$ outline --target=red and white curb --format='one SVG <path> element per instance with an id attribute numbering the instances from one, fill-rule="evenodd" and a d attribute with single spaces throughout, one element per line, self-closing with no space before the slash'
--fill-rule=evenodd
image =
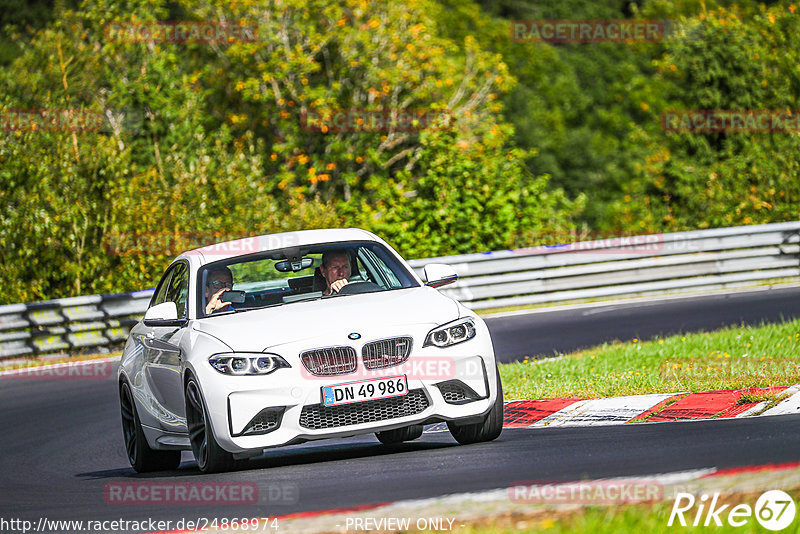
<path id="1" fill-rule="evenodd" d="M 738 418 L 756 415 L 779 415 L 800 413 L 800 385 L 710 391 L 695 393 L 676 393 L 637 395 L 596 399 L 570 398 L 558 398 L 506 401 L 504 412 L 504 428 L 522 428 L 609 425 L 644 422 L 662 422 L 725 418 Z M 776 405 L 764 411 L 767 402 L 741 402 L 744 395 L 754 396 L 765 395 L 778 395 L 782 400 Z M 426 427 L 425 433 L 448 431 L 445 422 Z"/>
<path id="2" fill-rule="evenodd" d="M 564 407 L 557 412 L 535 421 L 531 426 L 583 426 L 617 424 L 623 424 L 638 416 L 662 402 L 670 398 L 671 394 L 652 394 L 646 395 L 627 396 L 586 400 L 578 401 Z"/>
<path id="3" fill-rule="evenodd" d="M 800 385 L 794 385 L 787 389 L 783 394 L 788 396 L 786 399 L 777 405 L 763 412 L 761 415 L 780 415 L 796 413 L 800 413 Z"/>
<path id="4" fill-rule="evenodd" d="M 740 389 L 686 393 L 654 394 L 592 399 L 546 399 L 510 401 L 505 404 L 504 428 L 522 427 L 614 425 L 635 422 L 660 422 L 707 419 L 712 418 L 736 418 L 756 415 L 776 415 L 800 413 L 800 385 Z M 740 400 L 746 396 L 777 395 L 783 399 L 775 406 L 765 411 L 766 401 L 748 402 Z"/>

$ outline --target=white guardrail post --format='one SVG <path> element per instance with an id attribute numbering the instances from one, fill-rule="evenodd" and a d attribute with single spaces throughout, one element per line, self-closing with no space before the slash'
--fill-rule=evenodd
<path id="1" fill-rule="evenodd" d="M 440 289 L 443 293 L 458 299 L 473 309 L 482 309 L 580 299 L 646 295 L 749 286 L 767 280 L 800 280 L 800 220 L 792 222 L 618 238 L 434 258 L 411 260 L 410 264 L 420 276 L 427 263 L 447 263 L 459 274 L 458 282 Z M 72 352 L 89 347 L 111 347 L 123 343 L 131 326 L 144 314 L 152 293 L 151 289 L 126 294 L 85 296 L 32 303 L 0 306 L 0 359 L 59 351 Z"/>

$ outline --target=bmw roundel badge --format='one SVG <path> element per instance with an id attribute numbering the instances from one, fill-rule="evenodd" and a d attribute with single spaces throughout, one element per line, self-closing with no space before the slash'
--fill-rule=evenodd
<path id="1" fill-rule="evenodd" d="M 356 340 L 361 338 L 361 335 L 358 333 L 353 332 L 355 333 L 350 333 L 348 336 L 348 338 L 352 340 Z"/>

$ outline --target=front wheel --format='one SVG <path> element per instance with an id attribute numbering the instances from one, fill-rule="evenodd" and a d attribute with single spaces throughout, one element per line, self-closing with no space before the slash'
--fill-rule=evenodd
<path id="1" fill-rule="evenodd" d="M 181 455 L 180 451 L 172 450 L 154 450 L 149 445 L 144 434 L 129 384 L 124 380 L 120 387 L 120 401 L 123 435 L 127 457 L 132 467 L 139 473 L 175 469 L 180 465 Z"/>
<path id="2" fill-rule="evenodd" d="M 423 434 L 423 425 L 411 425 L 409 426 L 400 428 L 376 433 L 376 436 L 381 443 L 389 445 L 417 439 Z"/>
<path id="3" fill-rule="evenodd" d="M 212 473 L 230 470 L 235 465 L 233 455 L 221 448 L 214 437 L 201 392 L 195 377 L 190 377 L 186 383 L 185 391 L 186 417 L 191 447 L 199 469 L 204 473 Z"/>
<path id="4" fill-rule="evenodd" d="M 504 413 L 504 403 L 502 385 L 499 372 L 496 367 L 497 397 L 495 402 L 483 422 L 476 423 L 472 424 L 460 425 L 456 422 L 447 422 L 448 428 L 455 439 L 461 444 L 468 444 L 480 442 L 491 441 L 497 438 L 500 434 L 502 430 Z"/>

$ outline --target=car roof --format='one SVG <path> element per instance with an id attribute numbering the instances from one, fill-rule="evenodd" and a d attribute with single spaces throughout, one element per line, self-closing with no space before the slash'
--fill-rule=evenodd
<path id="1" fill-rule="evenodd" d="M 194 249 L 180 254 L 175 261 L 192 257 L 199 263 L 198 267 L 209 263 L 255 253 L 295 246 L 305 246 L 322 243 L 357 241 L 374 241 L 384 243 L 381 239 L 366 230 L 354 228 L 346 228 L 342 229 L 325 229 L 305 230 L 264 235 L 228 241 Z"/>

